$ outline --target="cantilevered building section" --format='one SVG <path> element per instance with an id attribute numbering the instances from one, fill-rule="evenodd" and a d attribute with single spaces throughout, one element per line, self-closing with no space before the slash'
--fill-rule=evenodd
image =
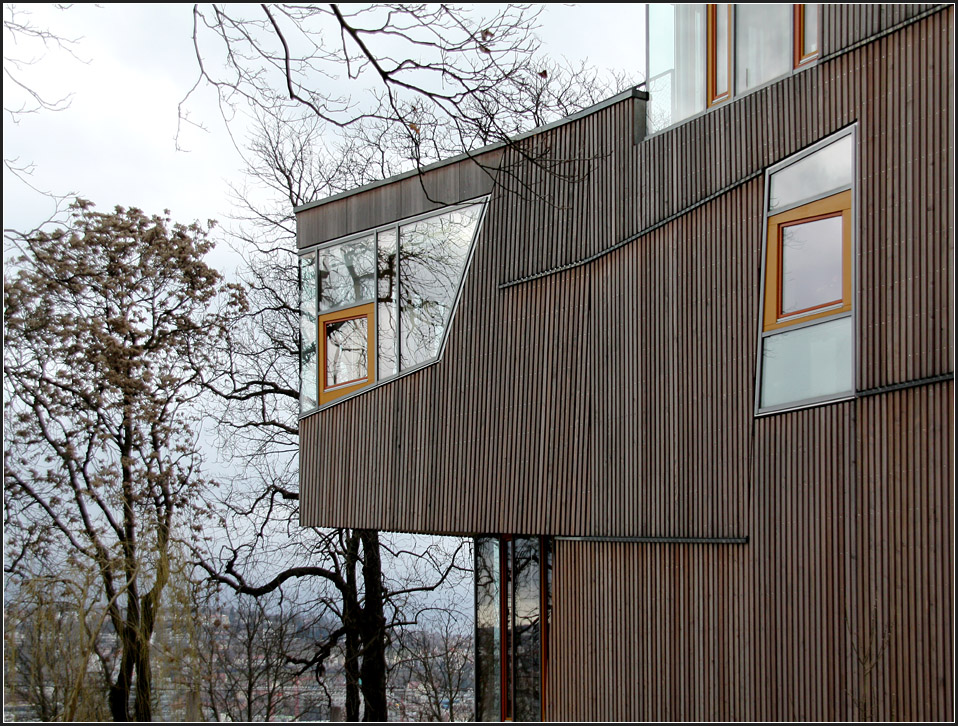
<path id="1" fill-rule="evenodd" d="M 484 720 L 951 720 L 954 716 L 954 126 L 953 5 L 650 6 L 649 84 L 509 144 L 298 209 L 302 302 L 301 524 L 466 535 L 476 537 L 477 717 Z"/>

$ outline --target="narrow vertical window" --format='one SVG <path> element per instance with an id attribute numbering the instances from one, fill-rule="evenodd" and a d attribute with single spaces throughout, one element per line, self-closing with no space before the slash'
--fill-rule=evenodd
<path id="1" fill-rule="evenodd" d="M 543 697 L 545 678 L 545 657 L 550 607 L 551 567 L 551 549 L 546 538 L 504 536 L 499 538 L 483 537 L 475 541 L 476 665 L 476 719 L 482 721 L 538 721 L 543 719 Z"/>
<path id="2" fill-rule="evenodd" d="M 398 332 L 399 328 L 398 313 L 399 288 L 397 230 L 393 228 L 379 232 L 377 236 L 377 278 L 378 282 L 377 303 L 378 339 L 378 369 L 380 378 L 386 378 L 398 374 Z"/>
<path id="3" fill-rule="evenodd" d="M 818 4 L 795 4 L 793 8 L 794 46 L 794 54 L 793 63 L 795 68 L 806 64 L 815 59 L 819 54 L 818 39 L 818 28 L 819 8 Z"/>
<path id="4" fill-rule="evenodd" d="M 726 100 L 730 97 L 730 73 L 732 40 L 731 33 L 731 4 L 708 4 L 708 105 L 711 106 Z"/>
<path id="5" fill-rule="evenodd" d="M 480 721 L 500 721 L 502 708 L 501 695 L 502 633 L 500 611 L 501 596 L 499 542 L 497 538 L 483 537 L 475 540 L 475 570 L 476 662 L 475 692 L 476 718 Z"/>
<path id="6" fill-rule="evenodd" d="M 764 305 L 760 332 L 759 371 L 756 396 L 758 412 L 763 413 L 844 398 L 854 394 L 853 357 L 853 281 L 854 247 L 853 220 L 854 136 L 851 130 L 769 170 L 764 261 Z"/>
<path id="7" fill-rule="evenodd" d="M 300 412 L 306 412 L 318 406 L 317 387 L 317 355 L 318 351 L 317 330 L 317 285 L 316 254 L 312 253 L 301 257 L 299 261 L 300 303 Z"/>

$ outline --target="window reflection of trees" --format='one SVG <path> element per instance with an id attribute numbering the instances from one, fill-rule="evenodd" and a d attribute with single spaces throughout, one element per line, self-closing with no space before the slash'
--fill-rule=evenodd
<path id="1" fill-rule="evenodd" d="M 316 306 L 317 294 L 317 282 L 315 254 L 310 254 L 300 259 L 300 318 L 301 340 L 300 350 L 301 360 L 301 383 L 300 406 L 301 411 L 309 410 L 318 404 L 317 393 L 318 377 L 317 362 L 318 350 L 317 314 Z"/>
<path id="2" fill-rule="evenodd" d="M 540 576 L 540 550 L 538 538 L 517 538 L 514 542 L 514 626 L 513 645 L 514 719 L 521 721 L 541 720 L 541 696 L 540 689 L 541 677 Z"/>
<path id="3" fill-rule="evenodd" d="M 329 388 L 355 381 L 360 381 L 368 377 L 367 347 L 367 318 L 361 317 L 326 324 L 327 365 L 326 378 L 326 387 Z"/>
<path id="4" fill-rule="evenodd" d="M 379 372 L 380 378 L 398 374 L 398 314 L 396 302 L 398 282 L 397 268 L 397 239 L 396 230 L 381 231 L 378 235 L 377 258 L 378 291 L 377 296 L 377 320 L 378 328 Z"/>
<path id="5" fill-rule="evenodd" d="M 360 240 L 319 250 L 319 275 L 320 313 L 347 305 L 372 300 L 374 296 L 375 272 L 375 238 L 371 235 Z"/>
<path id="6" fill-rule="evenodd" d="M 512 538 L 478 538 L 476 543 L 477 691 L 477 717 L 481 720 L 540 720 L 542 712 L 542 674 L 544 626 L 548 619 L 550 570 L 551 564 L 547 542 L 537 537 L 516 537 Z"/>
<path id="7" fill-rule="evenodd" d="M 343 309 L 375 300 L 378 366 L 378 379 L 387 378 L 409 368 L 429 361 L 437 356 L 456 297 L 482 208 L 481 203 L 415 222 L 398 228 L 386 229 L 359 239 L 326 247 L 301 258 L 302 411 L 317 406 L 316 395 L 319 339 L 316 329 L 317 314 Z M 326 333 L 326 387 L 368 377 L 367 348 L 354 336 L 330 335 Z"/>
<path id="8" fill-rule="evenodd" d="M 476 672 L 476 715 L 480 721 L 499 721 L 501 717 L 500 689 L 501 685 L 501 649 L 499 559 L 499 541 L 494 538 L 477 538 L 476 543 L 476 647 L 477 651 Z"/>
<path id="9" fill-rule="evenodd" d="M 401 368 L 406 369 L 435 357 L 438 353 L 447 320 L 454 302 L 478 217 L 480 207 L 476 206 L 427 219 L 401 228 L 399 257 L 400 261 L 400 348 Z"/>

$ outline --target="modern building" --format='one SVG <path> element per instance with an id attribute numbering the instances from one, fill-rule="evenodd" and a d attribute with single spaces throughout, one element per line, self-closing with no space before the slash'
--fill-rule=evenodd
<path id="1" fill-rule="evenodd" d="M 301 461 L 302 525 L 467 534 L 476 537 L 477 717 L 486 720 L 953 720 L 954 703 L 954 5 L 657 5 L 649 7 L 649 84 L 507 144 L 304 206 L 297 211 L 303 290 Z"/>

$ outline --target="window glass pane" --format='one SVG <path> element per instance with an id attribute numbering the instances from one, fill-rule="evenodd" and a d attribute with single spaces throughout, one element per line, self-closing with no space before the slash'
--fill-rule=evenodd
<path id="1" fill-rule="evenodd" d="M 427 219 L 402 227 L 400 231 L 400 361 L 402 370 L 433 359 L 438 353 L 459 286 L 482 206 L 476 205 Z"/>
<path id="2" fill-rule="evenodd" d="M 378 293 L 377 298 L 378 351 L 379 361 L 378 373 L 380 380 L 398 373 L 398 286 L 397 263 L 397 235 L 395 229 L 378 232 L 377 258 Z"/>
<path id="3" fill-rule="evenodd" d="M 367 331 L 368 322 L 366 316 L 326 323 L 325 328 L 326 354 L 326 369 L 325 388 L 327 389 L 364 380 L 368 377 Z"/>
<path id="4" fill-rule="evenodd" d="M 740 92 L 753 88 L 790 72 L 792 67 L 792 6 L 787 4 L 781 5 L 752 5 L 740 4 L 736 6 L 735 62 L 736 90 Z"/>
<path id="5" fill-rule="evenodd" d="M 852 179 L 853 151 L 853 136 L 847 135 L 812 154 L 772 174 L 770 178 L 769 209 L 776 210 L 813 197 L 820 197 L 851 185 Z"/>
<path id="6" fill-rule="evenodd" d="M 843 217 L 839 215 L 831 217 L 789 225 L 782 228 L 782 287 L 781 314 L 787 315 L 836 302 L 841 301 L 843 296 Z"/>
<path id="7" fill-rule="evenodd" d="M 541 654 L 540 599 L 541 590 L 539 538 L 516 538 L 515 543 L 514 570 L 514 624 L 515 690 L 514 721 L 541 721 L 541 701 L 540 692 L 541 670 L 540 658 Z"/>
<path id="8" fill-rule="evenodd" d="M 318 364 L 317 318 L 317 287 L 316 258 L 315 253 L 300 257 L 300 325 L 301 329 L 300 360 L 301 377 L 300 410 L 307 411 L 317 406 Z"/>
<path id="9" fill-rule="evenodd" d="M 715 69 L 715 97 L 721 96 L 728 92 L 729 50 L 728 46 L 729 34 L 728 22 L 729 18 L 729 4 L 717 4 L 715 14 L 715 56 L 713 60 Z"/>
<path id="10" fill-rule="evenodd" d="M 499 548 L 498 540 L 493 538 L 476 538 L 476 620 L 477 636 L 476 651 L 477 655 L 476 670 L 476 712 L 479 721 L 500 721 L 502 716 L 500 696 L 501 684 L 501 654 Z"/>
<path id="11" fill-rule="evenodd" d="M 818 27 L 818 14 L 819 8 L 817 4 L 805 4 L 803 14 L 804 27 L 803 28 L 803 40 L 802 55 L 807 56 L 811 55 L 817 51 Z"/>
<path id="12" fill-rule="evenodd" d="M 319 251 L 319 262 L 320 312 L 356 303 L 372 300 L 374 296 L 375 270 L 375 250 L 374 237 L 371 235 L 362 239 L 329 247 Z"/>
<path id="13" fill-rule="evenodd" d="M 763 366 L 761 407 L 772 407 L 829 395 L 847 392 L 852 389 L 852 320 L 850 316 L 769 336 L 763 340 Z"/>
<path id="14" fill-rule="evenodd" d="M 649 41 L 649 77 L 648 128 L 650 132 L 658 131 L 704 110 L 706 101 L 706 6 L 702 4 L 683 5 L 665 4 L 648 5 Z"/>

